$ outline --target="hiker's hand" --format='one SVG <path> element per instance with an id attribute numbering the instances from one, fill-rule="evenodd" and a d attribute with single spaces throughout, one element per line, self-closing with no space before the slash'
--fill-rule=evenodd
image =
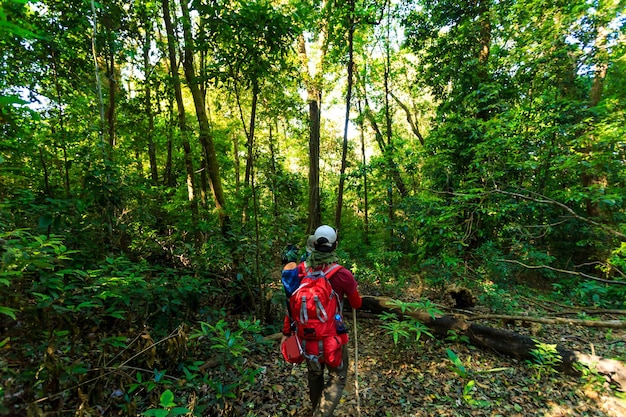
<path id="1" fill-rule="evenodd" d="M 284 344 L 284 342 L 290 337 L 283 334 L 282 338 L 281 339 L 279 347 L 282 349 L 282 345 Z"/>

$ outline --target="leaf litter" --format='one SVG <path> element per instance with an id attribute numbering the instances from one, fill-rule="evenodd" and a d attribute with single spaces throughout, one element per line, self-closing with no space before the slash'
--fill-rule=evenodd
<path id="1" fill-rule="evenodd" d="M 545 370 L 540 375 L 529 363 L 461 343 L 455 343 L 423 337 L 418 342 L 396 346 L 378 319 L 358 319 L 358 403 L 355 382 L 354 334 L 349 344 L 350 358 L 350 371 L 343 395 L 334 415 L 338 417 L 359 416 L 435 416 L 448 417 L 470 416 L 513 417 L 542 416 L 549 417 L 571 416 L 626 417 L 626 400 L 599 378 L 581 378 Z M 293 365 L 285 362 L 276 347 L 275 354 L 265 355 L 250 359 L 266 368 L 244 400 L 248 415 L 269 416 L 308 416 L 311 411 L 308 395 L 306 365 Z M 625 343 L 606 343 L 604 334 L 596 330 L 546 326 L 543 333 L 556 340 L 547 342 L 564 344 L 570 349 L 596 353 L 608 357 L 619 355 Z M 448 348 L 458 357 L 466 372 L 460 375 L 447 354 Z M 612 335 L 613 340 L 626 340 L 623 330 Z M 522 333 L 524 329 L 514 329 Z"/>

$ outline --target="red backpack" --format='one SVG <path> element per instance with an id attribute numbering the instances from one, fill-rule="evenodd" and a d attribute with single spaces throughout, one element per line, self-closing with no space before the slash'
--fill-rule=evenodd
<path id="1" fill-rule="evenodd" d="M 339 264 L 334 264 L 325 270 L 314 271 L 310 268 L 306 269 L 298 287 L 289 298 L 289 305 L 290 317 L 296 332 L 296 342 L 303 357 L 310 361 L 327 363 L 331 367 L 340 367 L 342 359 L 340 346 L 348 342 L 347 333 L 339 335 L 337 333 L 335 316 L 342 313 L 340 302 L 337 294 L 333 289 L 329 281 L 333 274 L 342 268 Z M 303 358 L 291 358 L 290 362 L 301 362 Z"/>

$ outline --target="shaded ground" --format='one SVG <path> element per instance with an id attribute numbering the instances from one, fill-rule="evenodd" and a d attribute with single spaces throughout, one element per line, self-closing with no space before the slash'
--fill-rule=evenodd
<path id="1" fill-rule="evenodd" d="M 602 416 L 615 417 L 626 416 L 626 400 L 617 398 L 614 391 L 594 375 L 581 379 L 544 370 L 540 373 L 527 364 L 492 352 L 485 352 L 463 343 L 434 340 L 423 335 L 420 341 L 404 347 L 396 347 L 378 319 L 358 319 L 358 360 L 360 416 L 504 416 L 511 417 L 534 416 Z M 246 399 L 246 409 L 255 415 L 264 416 L 286 415 L 305 416 L 310 410 L 306 385 L 306 367 L 289 365 L 278 355 L 249 358 L 264 367 L 264 372 Z M 561 343 L 567 348 L 589 353 L 593 350 L 606 358 L 624 356 L 626 335 L 623 331 L 610 333 L 610 341 L 602 330 L 555 328 L 543 328 L 538 338 L 545 342 Z M 349 378 L 341 403 L 336 411 L 335 416 L 359 416 L 355 392 L 354 371 L 354 345 L 352 339 L 350 343 L 351 360 Z M 454 351 L 465 367 L 466 375 L 460 377 L 448 356 L 447 349 Z M 528 329 L 519 327 L 511 330 L 523 333 Z M 469 381 L 474 381 L 473 387 L 466 387 Z"/>

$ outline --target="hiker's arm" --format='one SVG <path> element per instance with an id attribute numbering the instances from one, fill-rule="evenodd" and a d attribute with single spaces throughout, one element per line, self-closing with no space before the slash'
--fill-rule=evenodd
<path id="1" fill-rule="evenodd" d="M 279 345 L 281 349 L 283 344 L 287 339 L 288 339 L 291 334 L 291 327 L 290 320 L 288 315 L 285 315 L 284 323 L 282 333 L 283 334 Z"/>
<path id="2" fill-rule="evenodd" d="M 358 291 L 356 289 L 351 293 L 346 296 L 351 307 L 357 309 L 361 307 L 362 303 L 362 299 Z"/>
<path id="3" fill-rule="evenodd" d="M 288 315 L 285 315 L 283 327 L 282 332 L 284 337 L 286 337 L 290 336 L 292 331 L 291 326 L 291 322 Z"/>

